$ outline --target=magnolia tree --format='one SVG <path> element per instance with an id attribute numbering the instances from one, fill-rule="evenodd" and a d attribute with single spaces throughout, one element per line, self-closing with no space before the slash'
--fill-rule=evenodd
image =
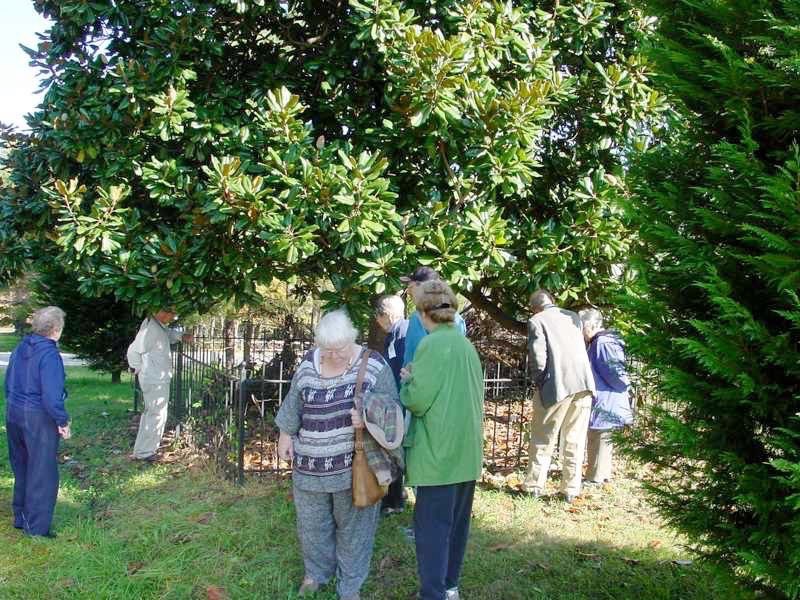
<path id="1" fill-rule="evenodd" d="M 111 294 L 141 310 L 168 304 L 183 310 L 204 310 L 221 300 L 254 301 L 257 283 L 282 278 L 308 294 L 326 280 L 328 302 L 363 306 L 372 294 L 400 288 L 399 276 L 418 263 L 434 266 L 466 296 L 508 328 L 518 328 L 528 293 L 539 285 L 550 287 L 566 304 L 603 300 L 621 284 L 629 239 L 616 199 L 624 192 L 623 157 L 661 109 L 661 97 L 651 89 L 638 46 L 652 22 L 626 2 L 523 2 L 439 1 L 308 2 L 123 0 L 98 2 L 38 0 L 34 4 L 54 25 L 29 52 L 49 88 L 38 111 L 30 117 L 31 135 L 6 158 L 11 180 L 3 189 L 0 234 L 0 273 L 7 277 L 28 260 L 56 261 L 76 274 L 83 294 Z"/>

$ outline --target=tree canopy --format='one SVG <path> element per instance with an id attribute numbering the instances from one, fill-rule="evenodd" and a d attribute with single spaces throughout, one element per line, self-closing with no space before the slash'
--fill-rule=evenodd
<path id="1" fill-rule="evenodd" d="M 142 310 L 166 304 L 200 312 L 223 299 L 255 299 L 255 284 L 277 278 L 295 282 L 299 291 L 311 291 L 320 279 L 332 281 L 331 301 L 358 305 L 374 293 L 399 288 L 398 277 L 418 263 L 431 264 L 473 301 L 510 328 L 535 286 L 548 286 L 565 302 L 602 301 L 619 284 L 629 239 L 617 199 L 625 187 L 622 165 L 625 150 L 649 130 L 663 100 L 648 84 L 648 68 L 638 53 L 642 36 L 654 23 L 627 2 L 534 2 L 442 1 L 308 2 L 119 0 L 115 1 L 37 0 L 34 4 L 54 25 L 28 53 L 49 86 L 40 109 L 30 117 L 31 135 L 7 157 L 11 183 L 1 192 L 0 273 L 7 278 L 25 260 L 56 260 L 77 275 L 84 294 L 112 294 Z"/>

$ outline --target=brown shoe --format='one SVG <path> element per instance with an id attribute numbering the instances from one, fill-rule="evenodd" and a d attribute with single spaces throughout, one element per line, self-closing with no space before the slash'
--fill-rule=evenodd
<path id="1" fill-rule="evenodd" d="M 306 576 L 303 580 L 298 590 L 298 596 L 304 596 L 312 594 L 318 591 L 320 586 L 317 582 L 310 578 Z"/>

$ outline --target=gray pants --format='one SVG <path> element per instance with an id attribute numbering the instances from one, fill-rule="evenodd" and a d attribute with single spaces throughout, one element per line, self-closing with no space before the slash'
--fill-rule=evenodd
<path id="1" fill-rule="evenodd" d="M 589 430 L 588 435 L 588 468 L 586 477 L 587 481 L 601 482 L 612 479 L 613 459 L 613 440 L 612 442 L 613 429 L 606 429 L 602 430 Z"/>
<path id="2" fill-rule="evenodd" d="M 367 578 L 380 511 L 380 502 L 369 508 L 353 508 L 351 489 L 332 493 L 301 490 L 294 485 L 293 489 L 298 531 L 304 563 L 306 576 L 321 584 L 325 583 L 335 576 L 337 581 L 337 593 L 343 598 L 356 595 Z"/>
<path id="3" fill-rule="evenodd" d="M 576 393 L 570 396 L 553 406 L 546 408 L 541 404 L 541 397 L 537 390 L 534 394 L 533 402 L 534 412 L 531 426 L 531 430 L 528 471 L 523 486 L 528 491 L 543 492 L 553 452 L 561 429 L 563 446 L 561 455 L 562 467 L 561 492 L 575 496 L 579 494 L 581 489 L 582 469 L 592 396 L 590 391 Z"/>
<path id="4" fill-rule="evenodd" d="M 143 459 L 156 453 L 162 438 L 167 418 L 170 384 L 168 380 L 162 383 L 140 383 L 143 396 L 144 410 L 140 419 L 138 432 L 133 452 L 134 458 Z"/>

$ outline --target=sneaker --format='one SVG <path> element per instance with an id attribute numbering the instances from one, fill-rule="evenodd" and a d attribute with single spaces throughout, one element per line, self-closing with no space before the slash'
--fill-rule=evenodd
<path id="1" fill-rule="evenodd" d="M 578 496 L 573 494 L 567 493 L 562 493 L 561 496 L 563 501 L 568 504 L 572 504 Z"/>
<path id="2" fill-rule="evenodd" d="M 447 590 L 446 593 L 446 600 L 460 600 L 460 597 L 458 588 L 456 587 L 457 588 L 452 588 Z"/>
<path id="3" fill-rule="evenodd" d="M 304 596 L 312 594 L 318 591 L 320 587 L 318 583 L 309 577 L 304 577 L 304 578 L 298 590 L 298 596 Z"/>
<path id="4" fill-rule="evenodd" d="M 540 498 L 544 495 L 540 488 L 530 487 L 532 488 L 523 488 L 522 491 L 525 494 L 533 498 Z"/>

